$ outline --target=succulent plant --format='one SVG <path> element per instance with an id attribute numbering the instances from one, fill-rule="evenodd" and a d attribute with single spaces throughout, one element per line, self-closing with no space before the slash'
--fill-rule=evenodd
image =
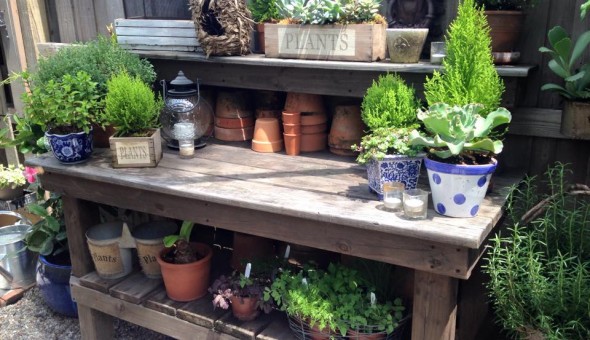
<path id="1" fill-rule="evenodd" d="M 504 108 L 499 108 L 491 112 L 484 118 L 480 113 L 484 107 L 479 104 L 469 104 L 462 106 L 451 106 L 445 103 L 433 104 L 427 111 L 418 110 L 418 119 L 422 121 L 427 133 L 421 133 L 415 130 L 410 133 L 410 145 L 419 145 L 428 148 L 428 152 L 444 159 L 454 156 L 459 156 L 463 158 L 471 158 L 476 155 L 492 155 L 500 153 L 503 147 L 502 141 L 493 139 L 490 134 L 494 128 L 500 125 L 510 123 L 512 114 Z"/>
<path id="2" fill-rule="evenodd" d="M 278 0 L 278 5 L 281 16 L 303 24 L 320 24 L 343 23 L 366 23 L 374 20 L 378 13 L 380 2 L 379 0 Z"/>

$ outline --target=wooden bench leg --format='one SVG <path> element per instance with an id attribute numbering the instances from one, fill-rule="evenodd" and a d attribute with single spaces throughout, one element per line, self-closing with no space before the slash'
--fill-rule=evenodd
<path id="1" fill-rule="evenodd" d="M 90 308 L 90 307 L 78 304 L 78 314 L 82 339 L 87 340 L 97 340 L 102 339 L 109 340 L 114 338 L 114 325 L 113 323 L 114 319 L 112 316 Z"/>
<path id="2" fill-rule="evenodd" d="M 94 270 L 94 265 L 88 249 L 85 233 L 88 228 L 99 223 L 99 216 L 96 204 L 65 195 L 62 195 L 65 222 L 68 240 L 68 244 L 71 257 L 72 269 L 73 276 L 80 277 Z"/>
<path id="3" fill-rule="evenodd" d="M 412 327 L 412 340 L 454 340 L 455 338 L 457 307 L 457 301 L 458 279 L 425 272 L 416 270 L 414 281 L 414 293 Z"/>

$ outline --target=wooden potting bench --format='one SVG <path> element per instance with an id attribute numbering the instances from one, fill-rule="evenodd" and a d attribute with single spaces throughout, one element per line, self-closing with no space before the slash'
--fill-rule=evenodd
<path id="1" fill-rule="evenodd" d="M 474 218 L 451 218 L 440 216 L 430 208 L 427 219 L 418 221 L 407 220 L 400 214 L 384 210 L 381 203 L 368 190 L 365 170 L 351 159 L 320 152 L 289 157 L 283 153 L 262 154 L 251 151 L 247 145 L 212 144 L 196 152 L 195 159 L 180 159 L 174 151 L 167 151 L 157 168 L 113 169 L 109 150 L 96 150 L 91 160 L 83 164 L 66 166 L 59 163 L 49 154 L 30 159 L 28 165 L 43 167 L 41 182 L 46 189 L 62 193 L 73 268 L 72 293 L 78 304 L 81 331 L 84 339 L 111 338 L 113 316 L 177 338 L 222 338 L 229 334 L 240 338 L 289 339 L 293 337 L 286 325 L 285 316 L 269 315 L 251 323 L 237 323 L 227 312 L 213 309 L 208 298 L 185 304 L 167 300 L 161 282 L 147 279 L 138 272 L 125 279 L 112 282 L 97 279 L 84 234 L 87 228 L 97 223 L 99 203 L 198 223 L 398 265 L 414 270 L 414 283 L 411 327 L 412 339 L 455 339 L 458 287 L 460 281 L 469 279 L 485 247 L 485 242 L 502 216 L 508 186 L 517 182 L 517 177 L 498 174 L 494 176 L 494 191 L 486 197 L 478 216 Z M 428 189 L 428 182 L 423 178 L 419 186 Z"/>

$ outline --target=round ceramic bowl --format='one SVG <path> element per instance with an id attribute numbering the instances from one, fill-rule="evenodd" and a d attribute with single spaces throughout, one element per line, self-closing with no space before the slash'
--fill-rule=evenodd
<path id="1" fill-rule="evenodd" d="M 74 164 L 83 162 L 89 159 L 93 150 L 93 132 L 91 129 L 88 134 L 82 131 L 83 132 L 74 133 L 63 135 L 46 132 L 45 135 L 53 154 L 58 161 L 65 164 Z"/>
<path id="2" fill-rule="evenodd" d="M 254 130 L 253 126 L 250 127 L 234 129 L 230 129 L 215 127 L 215 138 L 219 140 L 226 141 L 244 141 L 252 139 Z"/>
<path id="3" fill-rule="evenodd" d="M 272 142 L 263 142 L 255 140 L 252 140 L 252 150 L 263 153 L 269 153 L 278 152 L 282 150 L 283 148 L 283 140 L 280 140 Z"/>

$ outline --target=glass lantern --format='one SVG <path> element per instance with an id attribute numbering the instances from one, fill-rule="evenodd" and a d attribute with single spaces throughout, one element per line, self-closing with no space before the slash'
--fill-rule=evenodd
<path id="1" fill-rule="evenodd" d="M 194 153 L 194 148 L 199 148 L 205 146 L 202 138 L 213 124 L 213 111 L 210 105 L 200 96 L 199 84 L 185 77 L 183 72 L 179 71 L 177 77 L 168 83 L 164 80 L 161 81 L 163 88 L 165 106 L 160 115 L 160 122 L 162 126 L 162 137 L 166 140 L 169 147 L 182 149 L 180 154 L 189 157 Z M 189 153 L 187 149 L 189 146 L 193 151 Z"/>

